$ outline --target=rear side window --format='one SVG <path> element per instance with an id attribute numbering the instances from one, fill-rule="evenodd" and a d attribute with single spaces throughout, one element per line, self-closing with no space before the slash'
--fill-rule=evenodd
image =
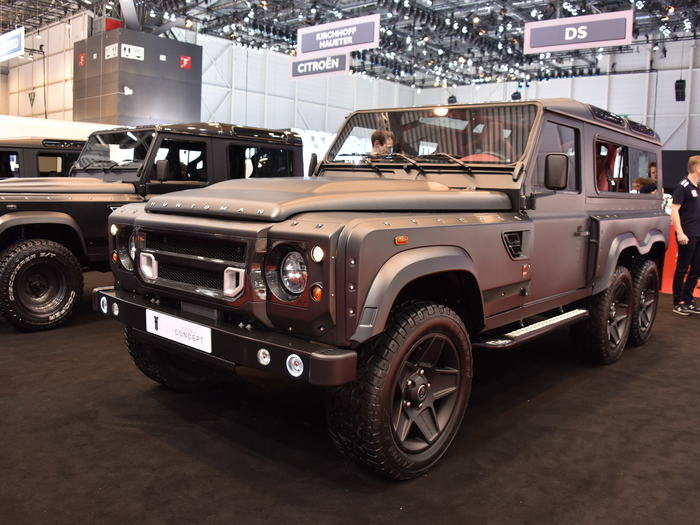
<path id="1" fill-rule="evenodd" d="M 578 158 L 579 144 L 578 131 L 574 128 L 552 122 L 546 122 L 542 128 L 537 159 L 538 168 L 537 166 L 536 185 L 544 189 L 544 175 L 545 161 L 547 154 L 554 153 L 565 153 L 569 159 L 568 181 L 566 191 L 579 191 Z"/>
<path id="2" fill-rule="evenodd" d="M 0 179 L 19 176 L 19 170 L 20 166 L 19 161 L 19 155 L 17 151 L 0 151 Z"/>
<path id="3" fill-rule="evenodd" d="M 657 157 L 656 153 L 604 140 L 599 140 L 595 142 L 596 185 L 599 192 L 605 192 L 634 194 L 654 193 L 657 189 Z"/>
<path id="4" fill-rule="evenodd" d="M 292 172 L 292 154 L 290 150 L 280 148 L 231 145 L 229 148 L 229 174 L 231 179 L 244 178 L 260 178 L 283 177 L 291 176 Z"/>
<path id="5" fill-rule="evenodd" d="M 64 175 L 63 171 L 64 169 L 64 164 L 63 159 L 60 155 L 48 154 L 37 154 L 37 171 L 40 177 L 56 177 Z"/>

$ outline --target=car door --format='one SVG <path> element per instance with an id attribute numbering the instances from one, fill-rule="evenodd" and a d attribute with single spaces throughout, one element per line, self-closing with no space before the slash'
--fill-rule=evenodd
<path id="1" fill-rule="evenodd" d="M 211 141 L 206 138 L 172 135 L 162 135 L 155 146 L 155 152 L 152 162 L 144 170 L 144 177 L 146 192 L 148 196 L 168 193 L 181 190 L 198 188 L 206 186 L 210 183 L 212 171 Z M 156 163 L 164 160 L 168 160 L 168 169 L 166 178 L 162 180 L 157 180 Z"/>
<path id="2" fill-rule="evenodd" d="M 535 164 L 535 173 L 530 173 L 530 183 L 534 196 L 535 208 L 527 212 L 534 223 L 530 294 L 525 304 L 542 301 L 557 295 L 585 287 L 590 230 L 589 224 L 590 220 L 585 208 L 585 195 L 582 190 L 581 177 L 581 148 L 582 124 L 564 117 L 549 116 L 543 124 Z M 544 186 L 545 158 L 549 153 L 565 153 L 569 158 L 569 172 L 567 188 L 553 192 Z"/>

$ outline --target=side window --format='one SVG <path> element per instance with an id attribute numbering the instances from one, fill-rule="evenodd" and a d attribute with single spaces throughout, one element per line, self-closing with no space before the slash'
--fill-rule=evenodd
<path id="1" fill-rule="evenodd" d="M 37 154 L 37 172 L 40 177 L 57 177 L 63 175 L 63 159 L 60 155 L 52 154 Z"/>
<path id="2" fill-rule="evenodd" d="M 231 145 L 229 148 L 229 162 L 230 178 L 260 178 L 283 177 L 291 176 L 292 170 L 292 156 L 290 150 L 280 148 Z"/>
<path id="3" fill-rule="evenodd" d="M 19 170 L 20 166 L 19 161 L 19 155 L 17 151 L 0 151 L 0 179 L 19 176 Z"/>
<path id="4" fill-rule="evenodd" d="M 632 185 L 633 192 L 643 194 L 655 193 L 658 189 L 657 166 L 657 153 L 630 147 L 628 155 L 630 170 L 630 178 Z"/>
<path id="5" fill-rule="evenodd" d="M 596 185 L 599 192 L 629 193 L 632 189 L 630 182 L 630 176 L 628 152 L 628 147 L 608 141 L 596 140 L 595 147 Z"/>
<path id="6" fill-rule="evenodd" d="M 164 160 L 168 160 L 168 174 L 166 181 L 185 183 L 193 183 L 196 187 L 207 182 L 207 176 L 206 143 L 193 141 L 194 142 L 165 139 L 161 143 L 156 153 L 155 161 Z M 156 174 L 155 165 L 151 171 L 151 182 L 155 182 Z"/>
<path id="7" fill-rule="evenodd" d="M 540 142 L 537 160 L 537 166 L 536 185 L 544 189 L 544 171 L 546 155 L 550 153 L 563 153 L 567 155 L 569 159 L 569 163 L 567 191 L 580 191 L 578 170 L 579 160 L 579 132 L 574 128 L 552 122 L 546 122 L 543 127 L 540 138 Z"/>

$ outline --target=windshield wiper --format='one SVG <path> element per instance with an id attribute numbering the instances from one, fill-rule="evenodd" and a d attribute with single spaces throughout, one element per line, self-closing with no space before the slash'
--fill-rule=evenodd
<path id="1" fill-rule="evenodd" d="M 412 165 L 412 167 L 416 168 L 419 173 L 425 177 L 426 175 L 424 168 L 417 162 L 406 155 L 399 153 L 393 153 L 386 156 L 396 156 L 402 158 Z M 404 170 L 408 173 L 407 166 L 404 166 Z"/>
<path id="2" fill-rule="evenodd" d="M 446 153 L 440 152 L 436 152 L 431 154 L 422 155 L 419 157 L 439 157 L 446 158 L 457 164 L 463 168 L 464 168 L 468 175 L 472 175 L 472 167 L 460 160 Z"/>
<path id="3" fill-rule="evenodd" d="M 353 156 L 362 157 L 368 161 L 358 164 L 352 163 L 353 165 L 363 167 L 370 167 L 374 171 L 381 177 L 385 177 L 383 171 L 370 160 L 371 156 L 365 153 L 350 153 L 346 154 L 339 154 L 335 157 L 342 156 Z"/>

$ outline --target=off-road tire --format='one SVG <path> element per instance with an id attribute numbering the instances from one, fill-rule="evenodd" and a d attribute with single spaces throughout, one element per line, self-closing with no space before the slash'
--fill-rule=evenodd
<path id="1" fill-rule="evenodd" d="M 342 454 L 380 474 L 393 479 L 410 479 L 423 474 L 439 461 L 451 443 L 460 426 L 469 398 L 472 376 L 472 355 L 468 332 L 459 316 L 446 306 L 430 302 L 408 301 L 394 308 L 384 333 L 358 350 L 358 378 L 353 382 L 330 390 L 327 400 L 327 417 L 331 439 Z M 408 366 L 407 359 L 414 352 L 417 344 L 431 334 L 446 337 L 453 341 L 453 348 L 449 351 L 456 356 L 460 369 L 454 380 L 458 389 L 455 393 L 454 405 L 439 437 L 422 453 L 408 453 L 399 444 L 391 419 L 392 403 L 403 371 Z"/>
<path id="2" fill-rule="evenodd" d="M 194 359 L 188 359 L 163 349 L 148 341 L 142 340 L 131 328 L 125 328 L 124 333 L 125 342 L 129 353 L 137 367 L 145 376 L 171 390 L 184 393 L 202 391 L 216 388 L 224 383 L 224 374 L 218 370 L 209 367 Z"/>
<path id="3" fill-rule="evenodd" d="M 660 277 L 657 265 L 653 260 L 644 260 L 636 267 L 633 277 L 633 313 L 629 339 L 629 343 L 633 346 L 640 346 L 646 343 L 650 337 L 655 318 L 658 311 Z"/>
<path id="4" fill-rule="evenodd" d="M 10 246 L 0 254 L 0 314 L 10 323 L 21 330 L 30 331 L 47 330 L 61 325 L 73 314 L 75 307 L 82 297 L 84 283 L 81 265 L 73 253 L 66 247 L 56 242 L 43 239 L 32 239 L 19 242 Z M 36 305 L 34 311 L 22 303 L 21 297 L 26 297 L 26 290 L 20 290 L 20 286 L 27 286 L 26 274 L 33 268 L 38 268 L 43 281 L 41 286 L 58 287 L 59 291 L 53 300 L 44 307 Z"/>
<path id="5" fill-rule="evenodd" d="M 632 278 L 629 270 L 623 266 L 618 266 L 612 276 L 609 287 L 604 291 L 590 298 L 588 304 L 590 316 L 587 320 L 574 326 L 572 332 L 576 346 L 584 355 L 599 364 L 611 364 L 619 360 L 627 343 L 629 335 L 633 308 L 632 304 L 633 290 Z M 619 340 L 617 344 L 612 344 L 608 330 L 608 325 L 611 315 L 611 306 L 623 289 L 629 300 L 627 315 L 627 321 L 619 332 Z"/>

